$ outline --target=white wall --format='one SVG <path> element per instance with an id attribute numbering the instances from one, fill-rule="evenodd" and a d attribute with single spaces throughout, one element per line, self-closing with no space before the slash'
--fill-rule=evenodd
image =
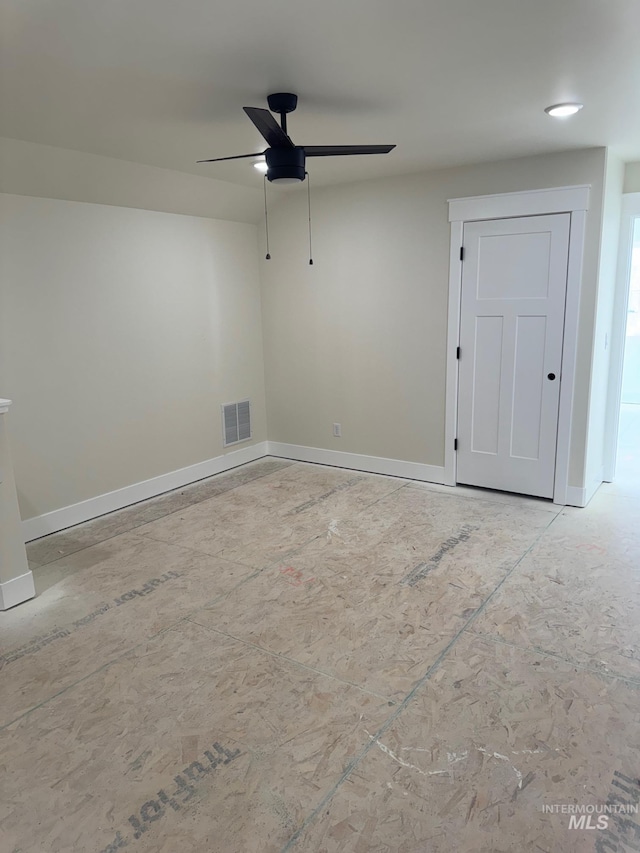
<path id="1" fill-rule="evenodd" d="M 444 464 L 445 360 L 449 247 L 448 198 L 578 184 L 591 184 L 591 208 L 588 212 L 569 483 L 582 489 L 584 481 L 591 361 L 596 300 L 605 149 L 589 149 L 315 190 L 312 195 L 314 266 L 308 267 L 306 187 L 282 191 L 282 200 L 269 213 L 271 261 L 261 261 L 269 440 L 278 442 L 366 454 L 440 466 Z M 341 422 L 343 438 L 332 438 L 332 422 Z"/>
<path id="2" fill-rule="evenodd" d="M 602 204 L 602 229 L 601 234 L 596 309 L 596 322 L 594 332 L 591 373 L 585 483 L 588 499 L 592 495 L 604 478 L 605 435 L 607 426 L 611 346 L 613 329 L 616 276 L 623 186 L 625 168 L 623 162 L 608 150 L 605 169 L 605 183 Z"/>
<path id="3" fill-rule="evenodd" d="M 626 193 L 640 192 L 640 162 L 633 162 L 631 163 L 627 163 L 625 167 L 623 192 Z"/>
<path id="4" fill-rule="evenodd" d="M 15 194 L 97 203 L 177 213 L 242 222 L 255 222 L 263 209 L 262 191 L 207 177 L 207 167 L 203 166 L 203 177 L 66 149 L 0 137 L 0 192 Z"/>
<path id="5" fill-rule="evenodd" d="M 222 454 L 220 403 L 251 397 L 253 406 L 254 442 L 266 439 L 263 363 L 256 225 L 97 204 L 5 194 L 0 197 L 0 394 L 13 400 L 10 425 L 15 472 L 23 518 L 30 518 Z"/>
<path id="6" fill-rule="evenodd" d="M 449 238 L 447 198 L 584 183 L 592 184 L 582 298 L 570 483 L 583 487 L 590 396 L 605 158 L 605 149 L 583 150 L 323 189 L 313 192 L 315 266 L 308 267 L 306 186 L 271 193 L 270 229 L 272 261 L 264 262 L 264 244 L 258 255 L 255 226 L 212 217 L 253 222 L 260 211 L 260 192 L 208 179 L 5 139 L 0 145 L 3 187 L 0 258 L 0 393 L 15 400 L 11 413 L 12 444 L 23 517 L 28 518 L 222 454 L 219 403 L 250 396 L 253 403 L 255 442 L 267 438 L 262 335 L 264 330 L 270 440 L 437 465 L 443 465 L 445 356 Z M 343 439 L 330 435 L 333 421 L 342 423 Z M 262 274 L 262 316 L 258 277 Z"/>

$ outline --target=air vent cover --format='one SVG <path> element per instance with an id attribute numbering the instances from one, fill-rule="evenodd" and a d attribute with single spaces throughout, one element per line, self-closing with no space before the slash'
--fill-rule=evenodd
<path id="1" fill-rule="evenodd" d="M 247 440 L 251 438 L 251 421 L 250 404 L 249 399 L 235 403 L 225 404 L 222 407 L 224 446 L 235 444 Z"/>

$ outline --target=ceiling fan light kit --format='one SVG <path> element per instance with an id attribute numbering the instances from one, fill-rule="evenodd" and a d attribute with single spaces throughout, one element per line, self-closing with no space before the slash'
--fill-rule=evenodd
<path id="1" fill-rule="evenodd" d="M 304 181 L 306 172 L 305 167 L 305 153 L 303 148 L 299 146 L 288 148 L 270 148 L 264 153 L 267 165 L 267 179 L 271 182 L 277 182 L 281 184 L 289 184 Z"/>

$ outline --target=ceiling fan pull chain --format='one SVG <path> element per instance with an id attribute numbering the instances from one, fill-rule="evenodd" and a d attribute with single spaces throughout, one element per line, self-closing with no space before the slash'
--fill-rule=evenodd
<path id="1" fill-rule="evenodd" d="M 309 265 L 313 265 L 312 250 L 312 241 L 311 218 L 310 188 L 310 177 L 308 172 L 305 172 L 307 178 L 308 198 L 308 211 L 309 233 Z"/>
<path id="2" fill-rule="evenodd" d="M 269 238 L 268 223 L 267 200 L 267 193 L 266 189 L 267 177 L 265 173 L 263 180 L 264 190 L 264 200 L 265 220 L 266 240 L 266 244 L 267 252 L 265 258 L 267 260 L 271 259 L 271 256 L 269 252 Z"/>

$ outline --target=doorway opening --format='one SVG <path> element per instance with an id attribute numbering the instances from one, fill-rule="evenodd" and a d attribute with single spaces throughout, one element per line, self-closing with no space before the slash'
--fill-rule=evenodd
<path id="1" fill-rule="evenodd" d="M 631 239 L 626 320 L 624 330 L 624 351 L 622 375 L 615 482 L 617 487 L 623 490 L 630 489 L 640 492 L 640 213 L 633 217 Z"/>

